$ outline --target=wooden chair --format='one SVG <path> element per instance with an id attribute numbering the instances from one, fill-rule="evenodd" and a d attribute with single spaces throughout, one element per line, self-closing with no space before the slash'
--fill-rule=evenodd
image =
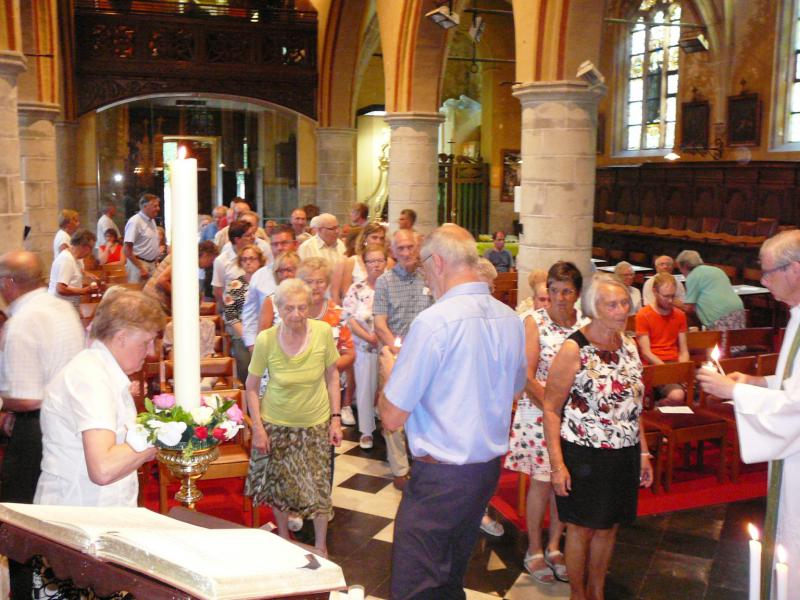
<path id="1" fill-rule="evenodd" d="M 689 446 L 693 443 L 697 443 L 697 465 L 702 467 L 703 455 L 703 445 L 705 441 L 711 441 L 720 445 L 720 462 L 718 470 L 718 480 L 724 481 L 726 473 L 726 456 L 728 449 L 727 437 L 728 425 L 724 419 L 701 409 L 694 409 L 693 414 L 669 414 L 655 409 L 646 411 L 643 416 L 645 432 L 660 431 L 666 440 L 666 447 L 664 488 L 669 491 L 673 480 L 675 452 L 680 446 L 684 448 L 684 466 L 689 467 Z M 694 377 L 695 366 L 692 361 L 645 366 L 643 375 L 646 391 L 646 397 L 652 398 L 653 387 L 676 383 L 684 385 L 686 390 L 686 398 L 689 405 L 694 397 L 695 381 Z"/>
<path id="2" fill-rule="evenodd" d="M 731 265 L 717 264 L 713 264 L 709 263 L 708 266 L 712 266 L 716 267 L 720 269 L 727 275 L 729 279 L 733 282 L 737 279 L 738 275 L 738 267 Z"/>
<path id="3" fill-rule="evenodd" d="M 760 327 L 758 328 L 750 328 L 730 330 L 723 332 L 724 346 L 724 355 L 730 357 L 734 356 L 731 349 L 737 347 L 744 348 L 736 352 L 735 356 L 756 355 L 775 351 L 775 330 L 771 327 Z"/>
<path id="4" fill-rule="evenodd" d="M 642 266 L 646 266 L 649 262 L 647 254 L 643 252 L 639 252 L 631 251 L 628 256 L 630 261 L 634 264 Z"/>
<path id="5" fill-rule="evenodd" d="M 635 329 L 636 315 L 629 315 L 626 320 L 625 333 L 630 335 L 635 336 Z"/>
<path id="6" fill-rule="evenodd" d="M 219 447 L 220 454 L 216 461 L 211 463 L 201 480 L 209 480 L 233 478 L 243 479 L 247 477 L 250 455 L 249 417 L 245 417 L 245 425 L 232 440 L 222 443 Z M 166 514 L 168 509 L 168 486 L 170 481 L 174 481 L 166 467 L 159 462 L 158 468 L 159 474 L 159 510 L 162 514 Z M 243 390 L 237 389 L 226 389 L 213 392 L 225 398 L 229 398 L 235 401 L 246 415 Z M 258 509 L 252 505 L 252 500 L 244 495 L 244 504 L 245 512 L 251 511 L 251 522 L 253 527 L 259 527 L 259 520 Z"/>
<path id="7" fill-rule="evenodd" d="M 722 340 L 722 331 L 689 331 L 686 336 L 687 340 L 687 344 L 690 354 L 690 358 L 698 367 L 708 359 L 708 355 L 715 345 L 721 346 Z"/>
<path id="8" fill-rule="evenodd" d="M 605 259 L 606 257 L 606 252 L 605 248 L 599 247 L 592 247 L 592 258 L 601 259 Z"/>
<path id="9" fill-rule="evenodd" d="M 516 273 L 507 274 L 503 273 L 498 275 L 494 282 L 494 289 L 492 293 L 493 297 L 513 308 L 515 308 L 517 303 L 517 280 Z M 500 275 L 513 275 L 513 278 L 509 277 L 501 278 Z"/>
<path id="10" fill-rule="evenodd" d="M 217 314 L 216 309 L 216 302 L 204 302 L 206 301 L 200 303 L 200 316 L 213 316 Z"/>
<path id="11" fill-rule="evenodd" d="M 123 276 L 127 277 L 126 268 L 123 263 L 112 263 L 110 264 L 102 265 L 101 269 L 102 273 L 103 279 L 107 281 L 108 277 L 117 276 Z"/>
<path id="12" fill-rule="evenodd" d="M 775 375 L 776 371 L 779 354 L 777 353 L 770 353 L 768 354 L 763 354 L 758 356 L 756 360 L 756 369 L 755 374 L 759 376 Z"/>
<path id="13" fill-rule="evenodd" d="M 235 358 L 230 357 L 218 357 L 214 358 L 204 358 L 200 360 L 200 378 L 216 378 L 219 380 L 215 388 L 226 389 L 231 389 L 240 388 L 241 384 L 237 378 Z M 164 362 L 166 380 L 171 380 L 174 376 L 174 361 L 168 360 Z"/>

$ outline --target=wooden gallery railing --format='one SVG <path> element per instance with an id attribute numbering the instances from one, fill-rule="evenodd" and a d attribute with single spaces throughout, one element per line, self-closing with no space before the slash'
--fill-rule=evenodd
<path id="1" fill-rule="evenodd" d="M 488 231 L 489 215 L 489 165 L 480 160 L 462 156 L 439 154 L 439 179 L 437 204 L 438 208 L 438 223 L 453 222 L 467 229 L 475 236 Z"/>

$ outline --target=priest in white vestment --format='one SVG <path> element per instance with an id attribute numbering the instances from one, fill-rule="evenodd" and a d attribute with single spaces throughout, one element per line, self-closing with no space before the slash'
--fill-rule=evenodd
<path id="1" fill-rule="evenodd" d="M 783 471 L 780 489 L 777 529 L 777 541 L 787 549 L 789 569 L 789 599 L 800 599 L 800 353 L 798 349 L 800 340 L 800 229 L 780 233 L 764 242 L 760 251 L 762 271 L 761 281 L 778 301 L 786 303 L 792 308 L 774 376 L 763 377 L 734 373 L 724 376 L 702 368 L 696 377 L 705 391 L 721 398 L 733 398 L 742 460 L 750 463 L 783 459 Z"/>

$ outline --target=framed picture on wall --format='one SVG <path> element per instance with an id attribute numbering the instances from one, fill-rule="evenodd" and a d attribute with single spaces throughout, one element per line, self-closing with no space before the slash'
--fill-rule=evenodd
<path id="1" fill-rule="evenodd" d="M 686 102 L 681 104 L 681 149 L 703 149 L 708 148 L 708 142 L 710 115 L 710 104 L 706 101 L 697 101 L 693 102 Z"/>
<path id="2" fill-rule="evenodd" d="M 740 95 L 728 97 L 728 111 L 727 146 L 758 146 L 760 142 L 760 103 L 757 93 L 745 93 Z"/>
<path id="3" fill-rule="evenodd" d="M 505 202 L 514 203 L 514 187 L 520 184 L 520 176 L 519 172 L 521 156 L 520 150 L 501 149 L 502 165 L 502 177 L 501 194 L 500 198 L 501 202 Z"/>

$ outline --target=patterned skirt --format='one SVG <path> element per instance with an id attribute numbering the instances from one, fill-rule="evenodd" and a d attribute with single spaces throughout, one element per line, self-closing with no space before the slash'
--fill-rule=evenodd
<path id="1" fill-rule="evenodd" d="M 264 426 L 270 442 L 270 451 L 265 454 L 252 452 L 245 487 L 245 495 L 251 496 L 255 505 L 268 505 L 280 511 L 296 513 L 304 519 L 330 514 L 332 505 L 330 480 L 331 466 L 328 433 L 329 426 L 327 422 L 311 427 L 288 427 L 264 422 Z"/>
<path id="2" fill-rule="evenodd" d="M 544 436 L 542 410 L 524 396 L 519 402 L 514 417 L 510 434 L 510 448 L 504 462 L 504 467 L 510 470 L 525 473 L 537 481 L 550 482 L 550 468 L 549 457 Z"/>

